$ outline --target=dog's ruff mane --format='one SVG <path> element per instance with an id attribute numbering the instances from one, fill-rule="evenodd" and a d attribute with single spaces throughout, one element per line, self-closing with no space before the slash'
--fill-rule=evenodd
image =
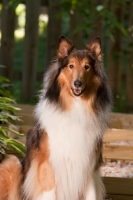
<path id="1" fill-rule="evenodd" d="M 52 164 L 55 173 L 56 181 L 58 196 L 58 200 L 69 200 L 67 199 L 75 200 L 79 198 L 79 194 L 82 194 L 81 191 L 84 191 L 87 184 L 88 179 L 91 175 L 95 166 L 95 160 L 93 159 L 95 156 L 93 149 L 95 149 L 96 141 L 101 139 L 106 126 L 103 122 L 104 121 L 101 117 L 97 117 L 91 113 L 88 112 L 80 99 L 75 99 L 72 110 L 64 112 L 52 105 L 46 99 L 41 101 L 40 101 L 36 108 L 36 117 L 41 126 L 41 129 L 45 129 L 48 134 L 49 139 L 50 153 L 51 151 L 50 157 L 50 161 Z"/>

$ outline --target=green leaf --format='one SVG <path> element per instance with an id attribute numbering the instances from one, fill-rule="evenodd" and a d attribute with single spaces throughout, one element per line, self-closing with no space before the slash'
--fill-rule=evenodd
<path id="1" fill-rule="evenodd" d="M 11 7 L 15 8 L 23 1 L 21 0 L 10 0 L 8 4 L 8 7 L 13 6 Z"/>
<path id="2" fill-rule="evenodd" d="M 124 26 L 120 23 L 117 23 L 116 26 L 125 36 L 128 36 L 128 30 L 126 30 Z"/>
<path id="3" fill-rule="evenodd" d="M 7 146 L 6 142 L 0 139 L 0 147 L 3 146 L 5 148 L 7 148 Z"/>
<path id="4" fill-rule="evenodd" d="M 7 136 L 6 132 L 9 131 L 18 136 L 24 136 L 24 134 L 21 134 L 16 131 L 9 128 L 4 126 L 9 125 L 13 126 L 12 121 L 20 120 L 19 116 L 16 116 L 14 113 L 20 109 L 12 105 L 15 103 L 15 100 L 10 97 L 11 95 L 8 89 L 9 86 L 11 85 L 9 80 L 6 78 L 2 76 L 0 76 L 0 122 L 2 125 L 0 127 L 0 153 L 5 154 L 5 149 L 11 149 L 23 156 L 25 155 L 25 147 L 22 143 Z M 11 3 L 18 2 L 17 0 L 13 0 L 8 3 Z M 2 66 L 0 66 L 0 67 L 4 67 Z"/>
<path id="5" fill-rule="evenodd" d="M 9 119 L 14 121 L 19 120 L 19 117 L 14 115 L 12 115 L 6 112 L 1 112 L 0 115 L 0 119 L 4 118 L 5 119 Z"/>
<path id="6" fill-rule="evenodd" d="M 2 123 L 2 124 L 6 125 L 4 124 L 8 125 L 12 125 L 7 119 L 3 118 L 0 119 Z"/>
<path id="7" fill-rule="evenodd" d="M 18 136 L 23 137 L 26 135 L 13 130 L 6 127 L 4 127 L 3 130 L 5 130 L 9 131 Z"/>
<path id="8" fill-rule="evenodd" d="M 0 97 L 0 102 L 3 103 L 15 103 L 15 100 L 10 98 L 4 97 Z"/>
<path id="9" fill-rule="evenodd" d="M 14 151 L 24 157 L 25 155 L 25 153 L 19 149 L 16 145 L 12 144 L 10 145 L 10 149 L 14 150 Z"/>
<path id="10" fill-rule="evenodd" d="M 102 5 L 98 5 L 96 8 L 97 11 L 99 12 L 103 10 L 104 8 L 104 6 Z"/>
<path id="11" fill-rule="evenodd" d="M 21 109 L 17 108 L 10 104 L 6 102 L 1 102 L 1 99 L 0 102 L 0 109 L 3 110 L 10 111 L 11 112 L 15 112 L 20 110 Z"/>
<path id="12" fill-rule="evenodd" d="M 0 76 L 0 82 L 3 83 L 1 82 L 6 82 L 10 83 L 10 80 L 7 78 L 3 76 Z"/>
<path id="13" fill-rule="evenodd" d="M 4 138 L 2 139 L 6 138 L 9 138 L 6 134 L 2 127 L 0 127 L 0 138 Z"/>
<path id="14" fill-rule="evenodd" d="M 10 148 L 12 148 L 18 153 L 24 156 L 26 151 L 26 149 L 25 145 L 18 141 L 14 139 L 9 139 L 8 138 L 7 143 Z"/>
<path id="15" fill-rule="evenodd" d="M 0 152 L 1 154 L 5 154 L 5 150 L 2 148 L 0 148 Z"/>
<path id="16" fill-rule="evenodd" d="M 7 141 L 8 144 L 13 144 L 17 146 L 19 148 L 24 152 L 25 152 L 26 148 L 25 149 L 25 145 L 18 141 L 14 139 L 9 138 Z"/>
<path id="17" fill-rule="evenodd" d="M 5 65 L 1 65 L 0 63 L 0 68 L 6 68 L 6 66 Z"/>

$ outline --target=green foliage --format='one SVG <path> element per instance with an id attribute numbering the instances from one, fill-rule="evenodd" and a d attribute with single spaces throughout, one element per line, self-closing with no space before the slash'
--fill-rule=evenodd
<path id="1" fill-rule="evenodd" d="M 18 19 L 18 26 L 16 30 L 21 32 L 19 32 L 18 32 L 18 36 L 16 33 L 15 37 L 14 54 L 14 70 L 18 75 L 20 78 L 20 73 L 22 72 L 23 58 L 24 39 L 23 33 L 25 22 L 25 10 L 24 5 L 20 4 L 22 5 L 17 6 L 16 11 L 16 12 Z M 39 17 L 39 28 L 38 47 L 38 51 L 37 68 L 37 72 L 41 73 L 39 74 L 42 75 L 46 67 L 46 44 L 47 26 L 47 14 L 46 16 L 42 14 Z M 22 81 L 20 79 L 18 80 L 13 80 L 12 87 L 13 88 L 12 93 L 13 97 L 15 98 L 18 103 L 23 103 L 21 97 L 21 89 L 20 91 Z M 42 79 L 41 77 L 40 82 L 37 81 L 36 84 L 35 91 L 36 95 L 41 88 Z M 35 104 L 37 100 L 37 96 L 34 96 L 32 102 L 28 102 L 28 103 L 33 104 Z M 20 36 L 19 34 L 20 33 Z"/>
<path id="2" fill-rule="evenodd" d="M 63 8 L 63 12 L 67 12 L 71 13 L 73 11 L 74 13 L 76 9 L 80 14 L 82 18 L 83 19 L 81 24 L 78 25 L 77 30 L 74 31 L 75 33 L 79 31 L 80 28 L 84 28 L 85 32 L 85 33 L 90 34 L 93 29 L 98 25 L 96 22 L 97 21 L 98 22 L 100 17 L 102 17 L 104 28 L 104 30 L 105 36 L 110 38 L 113 40 L 115 39 L 113 34 L 115 29 L 117 28 L 118 29 L 122 32 L 123 35 L 128 36 L 128 30 L 125 28 L 125 24 L 120 22 L 116 15 L 110 8 L 111 1 L 107 0 L 103 0 L 102 3 L 103 4 L 98 4 L 98 2 L 89 0 L 91 1 L 84 0 L 80 1 L 76 0 L 61 0 L 61 5 Z M 125 6 L 126 8 L 126 4 L 125 0 L 116 0 L 112 7 L 115 9 L 121 7 L 121 6 Z"/>
<path id="3" fill-rule="evenodd" d="M 77 25 L 74 29 L 71 34 L 76 35 L 77 32 L 83 31 L 83 36 L 84 44 L 90 37 L 96 36 L 98 28 L 96 28 L 102 24 L 102 29 L 103 49 L 103 53 L 105 54 L 104 59 L 106 70 L 108 69 L 107 60 L 107 52 L 110 39 L 115 42 L 117 33 L 119 29 L 124 36 L 123 39 L 123 52 L 111 52 L 112 56 L 112 60 L 115 62 L 121 58 L 121 53 L 124 61 L 123 68 L 124 68 L 123 73 L 125 77 L 126 71 L 126 57 L 132 50 L 133 44 L 132 40 L 127 47 L 127 42 L 128 36 L 132 34 L 133 29 L 128 24 L 129 12 L 129 8 L 128 3 L 133 6 L 133 2 L 129 1 L 121 0 L 117 0 L 113 2 L 110 0 L 97 1 L 91 0 L 81 0 L 83 1 L 75 0 L 60 0 L 59 2 L 62 12 L 58 12 L 60 13 L 55 17 L 62 18 L 62 34 L 63 34 L 69 37 L 70 35 L 70 20 L 72 15 L 77 12 L 81 16 L 82 22 Z M 15 34 L 15 51 L 14 66 L 14 70 L 18 72 L 16 77 L 20 77 L 20 74 L 22 70 L 23 49 L 24 39 L 25 13 L 26 9 L 25 4 L 21 4 L 21 2 L 27 2 L 20 0 L 10 0 L 8 6 L 12 6 L 15 10 L 18 18 L 17 30 Z M 42 13 L 39 18 L 39 48 L 38 57 L 37 72 L 39 72 L 39 77 L 41 77 L 40 75 L 45 69 L 46 63 L 46 59 L 47 51 L 46 53 L 47 33 L 47 20 L 44 19 L 44 13 Z M 12 93 L 17 102 L 22 103 L 21 97 L 20 96 L 21 80 L 13 80 L 13 89 Z M 125 100 L 125 95 L 124 90 L 120 96 L 120 102 L 119 107 L 117 111 L 121 110 L 124 104 Z M 122 22 L 119 12 L 120 7 L 124 7 L 124 18 Z M 36 87 L 36 94 L 41 85 L 41 84 L 37 80 Z M 3 95 L 7 97 L 10 91 L 6 90 Z M 7 85 L 9 84 L 8 80 L 5 80 L 4 84 Z M 36 96 L 33 100 L 34 104 L 36 101 Z M 122 85 L 122 90 L 126 89 Z M 115 12 L 118 8 L 118 14 Z M 0 77 L 0 86 L 2 79 Z M 132 67 L 133 70 L 133 64 Z M 1 90 L 0 93 L 1 96 Z"/>
<path id="4" fill-rule="evenodd" d="M 8 127 L 14 127 L 13 122 L 13 121 L 20 120 L 19 117 L 14 114 L 15 112 L 19 110 L 19 109 L 12 105 L 16 102 L 11 98 L 11 96 L 8 88 L 10 85 L 10 83 L 8 79 L 2 76 L 0 76 L 0 152 L 1 154 L 5 154 L 5 150 L 9 150 L 9 149 L 14 151 L 22 156 L 26 155 L 25 154 L 25 146 L 21 143 L 16 140 L 9 137 L 8 134 L 9 132 L 14 134 L 15 135 L 19 136 L 23 136 L 25 135 L 21 134 Z"/>
<path id="5" fill-rule="evenodd" d="M 11 7 L 16 8 L 19 4 L 23 2 L 22 0 L 10 0 L 8 4 L 8 6 L 13 6 Z"/>

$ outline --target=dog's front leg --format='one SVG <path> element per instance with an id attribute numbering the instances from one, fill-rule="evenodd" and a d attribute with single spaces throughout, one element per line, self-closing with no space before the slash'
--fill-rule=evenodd
<path id="1" fill-rule="evenodd" d="M 40 186 L 41 189 L 42 187 L 40 194 L 38 195 L 36 196 L 38 197 L 34 199 L 37 200 L 56 200 L 55 185 L 53 170 L 50 163 L 48 162 L 50 161 L 47 161 L 43 163 L 38 167 L 38 182 Z"/>
<path id="2" fill-rule="evenodd" d="M 99 174 L 99 172 L 94 172 L 92 176 L 89 178 L 87 188 L 85 194 L 85 200 L 103 200 L 104 198 L 104 188 L 102 180 Z"/>
<path id="3" fill-rule="evenodd" d="M 90 177 L 88 183 L 87 188 L 85 194 L 85 200 L 99 200 L 97 199 L 96 188 L 95 182 L 93 178 L 93 177 Z"/>
<path id="4" fill-rule="evenodd" d="M 55 184 L 53 170 L 51 166 L 51 165 L 48 160 L 45 161 L 41 163 L 39 163 L 35 160 L 33 161 L 32 161 L 31 165 L 26 177 L 23 187 L 23 193 L 24 197 L 23 199 L 41 200 L 56 200 L 55 188 Z"/>

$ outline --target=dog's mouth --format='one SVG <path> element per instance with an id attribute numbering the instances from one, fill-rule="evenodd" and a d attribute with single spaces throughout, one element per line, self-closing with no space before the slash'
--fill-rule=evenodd
<path id="1" fill-rule="evenodd" d="M 79 96 L 82 95 L 83 91 L 82 89 L 78 88 L 74 89 L 72 89 L 72 91 L 75 96 Z"/>

